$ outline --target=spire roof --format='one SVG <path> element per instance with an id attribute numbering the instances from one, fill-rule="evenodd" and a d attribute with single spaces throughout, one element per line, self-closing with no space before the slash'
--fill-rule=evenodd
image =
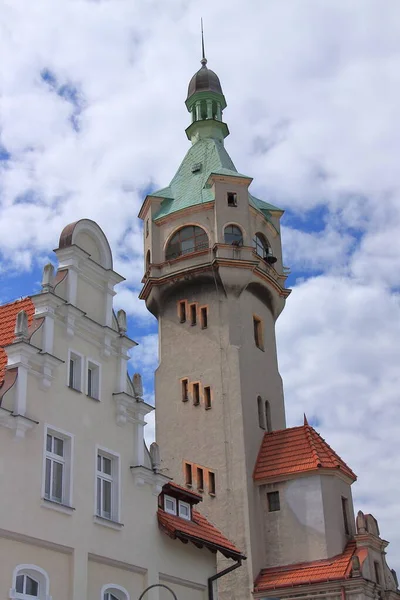
<path id="1" fill-rule="evenodd" d="M 305 420 L 305 424 L 301 426 L 265 433 L 261 446 L 254 471 L 254 480 L 259 482 L 270 481 L 275 481 L 283 476 L 297 475 L 301 473 L 323 469 L 334 469 L 340 471 L 352 480 L 356 481 L 356 476 L 348 466 L 334 451 L 320 435 Z"/>

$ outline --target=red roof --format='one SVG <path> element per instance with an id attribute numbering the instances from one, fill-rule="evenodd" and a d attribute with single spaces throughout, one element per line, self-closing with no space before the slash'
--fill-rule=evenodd
<path id="1" fill-rule="evenodd" d="M 184 541 L 191 541 L 198 545 L 205 546 L 213 550 L 219 550 L 224 556 L 235 559 L 244 558 L 239 549 L 231 542 L 213 525 L 202 515 L 197 511 L 192 508 L 192 520 L 187 520 L 175 515 L 169 514 L 159 507 L 158 512 L 158 521 L 161 528 L 172 538 L 178 538 Z"/>
<path id="2" fill-rule="evenodd" d="M 182 486 L 172 481 L 170 481 L 163 486 L 163 493 L 167 493 L 171 491 L 183 496 L 190 498 L 192 502 L 197 503 L 202 501 L 203 499 L 202 495 L 188 488 Z"/>
<path id="3" fill-rule="evenodd" d="M 3 347 L 9 345 L 13 341 L 15 336 L 14 332 L 17 314 L 22 310 L 26 310 L 28 317 L 28 326 L 31 326 L 35 310 L 31 299 L 29 297 L 24 299 L 0 306 L 0 388 L 4 381 L 6 365 L 7 365 L 7 356 Z"/>
<path id="4" fill-rule="evenodd" d="M 255 582 L 254 589 L 256 593 L 262 592 L 279 588 L 311 584 L 322 582 L 347 579 L 350 575 L 351 569 L 351 560 L 356 550 L 356 545 L 354 541 L 350 541 L 347 545 L 343 553 L 328 559 L 279 567 L 275 567 L 262 570 Z"/>
<path id="5" fill-rule="evenodd" d="M 305 425 L 272 432 L 265 433 L 259 453 L 253 475 L 255 481 L 272 481 L 285 476 L 322 469 L 338 469 L 355 482 L 356 476 L 341 458 L 336 454 L 319 434 L 305 421 Z"/>

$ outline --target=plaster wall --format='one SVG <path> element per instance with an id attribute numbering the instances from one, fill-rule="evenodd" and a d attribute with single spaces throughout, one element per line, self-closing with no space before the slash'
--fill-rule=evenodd
<path id="1" fill-rule="evenodd" d="M 350 485 L 338 476 L 332 475 L 330 476 L 326 475 L 321 477 L 321 481 L 323 497 L 328 557 L 341 553 L 346 545 L 349 538 L 354 536 L 355 532 L 355 524 L 353 503 Z M 347 517 L 349 527 L 350 535 L 346 535 L 344 525 L 344 521 L 342 507 L 342 497 L 347 499 L 348 503 Z"/>

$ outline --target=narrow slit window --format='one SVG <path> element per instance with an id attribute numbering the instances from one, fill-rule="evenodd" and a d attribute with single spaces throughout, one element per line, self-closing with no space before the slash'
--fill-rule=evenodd
<path id="1" fill-rule="evenodd" d="M 201 327 L 202 329 L 206 329 L 208 326 L 208 311 L 207 307 L 202 307 L 200 312 L 201 320 Z"/>
<path id="2" fill-rule="evenodd" d="M 237 194 L 232 192 L 228 192 L 227 195 L 227 203 L 229 207 L 237 207 Z"/>
<path id="3" fill-rule="evenodd" d="M 182 395 L 182 400 L 183 402 L 187 402 L 188 400 L 188 391 L 189 383 L 188 379 L 183 379 L 181 382 L 182 389 L 181 387 Z"/>
<path id="4" fill-rule="evenodd" d="M 146 222 L 146 237 L 148 237 L 149 233 L 149 219 L 147 219 Z"/>
<path id="5" fill-rule="evenodd" d="M 259 426 L 261 429 L 265 429 L 265 425 L 263 409 L 263 402 L 261 396 L 258 396 L 257 399 L 258 416 Z"/>
<path id="6" fill-rule="evenodd" d="M 345 533 L 347 535 L 351 534 L 350 533 L 348 515 L 348 499 L 342 496 L 341 500 L 342 504 L 343 521 Z"/>
<path id="7" fill-rule="evenodd" d="M 205 408 L 206 410 L 211 409 L 211 390 L 210 386 L 206 386 L 205 388 L 204 386 L 204 396 Z"/>
<path id="8" fill-rule="evenodd" d="M 193 404 L 196 406 L 200 404 L 200 384 L 198 383 L 194 383 L 193 386 Z"/>
<path id="9" fill-rule="evenodd" d="M 381 584 L 380 567 L 379 563 L 376 561 L 374 561 L 374 565 L 375 579 L 376 582 L 379 586 Z"/>
<path id="10" fill-rule="evenodd" d="M 192 465 L 189 463 L 185 463 L 185 481 L 186 485 L 191 487 L 192 485 L 193 480 L 192 477 Z"/>
<path id="11" fill-rule="evenodd" d="M 197 488 L 199 492 L 203 492 L 204 490 L 204 472 L 203 468 L 197 467 Z"/>
<path id="12" fill-rule="evenodd" d="M 281 510 L 280 509 L 280 502 L 279 491 L 275 491 L 267 493 L 268 507 L 269 512 L 273 512 Z"/>
<path id="13" fill-rule="evenodd" d="M 215 482 L 215 473 L 211 471 L 209 471 L 208 474 L 208 490 L 210 495 L 215 495 L 216 491 Z"/>
<path id="14" fill-rule="evenodd" d="M 181 301 L 180 303 L 179 301 L 179 314 L 180 322 L 182 323 L 186 322 L 186 303 L 185 301 Z"/>
<path id="15" fill-rule="evenodd" d="M 265 403 L 265 424 L 267 432 L 271 432 L 272 430 L 271 413 L 270 404 L 268 400 L 266 400 Z"/>
<path id="16" fill-rule="evenodd" d="M 263 343 L 262 324 L 262 320 L 257 317 L 253 316 L 253 320 L 254 336 L 255 345 L 262 350 L 263 350 Z"/>
<path id="17" fill-rule="evenodd" d="M 190 307 L 190 313 L 191 325 L 194 326 L 197 324 L 197 308 L 196 304 L 191 304 Z"/>

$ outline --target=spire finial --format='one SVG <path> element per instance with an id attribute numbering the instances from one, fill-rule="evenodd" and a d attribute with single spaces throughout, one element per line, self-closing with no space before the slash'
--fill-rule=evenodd
<path id="1" fill-rule="evenodd" d="M 309 425 L 305 412 L 304 415 L 304 426 L 308 426 Z"/>
<path id="2" fill-rule="evenodd" d="M 203 29 L 203 20 L 201 17 L 201 29 L 202 47 L 202 57 L 201 62 L 202 66 L 205 66 L 207 64 L 207 60 L 205 56 L 204 36 Z"/>

